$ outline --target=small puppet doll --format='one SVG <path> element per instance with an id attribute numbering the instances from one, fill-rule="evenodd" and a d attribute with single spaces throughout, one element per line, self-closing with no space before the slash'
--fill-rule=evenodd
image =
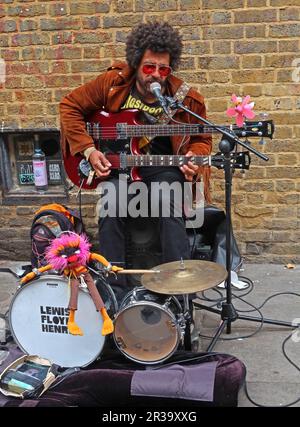
<path id="1" fill-rule="evenodd" d="M 104 265 L 107 271 L 117 272 L 124 269 L 111 265 L 102 255 L 88 251 L 91 245 L 85 235 L 81 235 L 71 232 L 65 232 L 53 240 L 47 249 L 46 254 L 47 265 L 36 269 L 24 276 L 21 280 L 21 284 L 26 283 L 41 273 L 50 270 L 56 270 L 69 279 L 70 286 L 69 315 L 67 326 L 70 333 L 74 335 L 83 335 L 83 332 L 75 322 L 75 311 L 77 307 L 78 294 L 80 281 L 83 281 L 87 286 L 96 308 L 101 313 L 103 320 L 102 335 L 107 335 L 113 332 L 114 328 L 113 323 L 107 312 L 103 301 L 97 289 L 93 279 L 86 265 L 92 260 L 97 261 Z"/>

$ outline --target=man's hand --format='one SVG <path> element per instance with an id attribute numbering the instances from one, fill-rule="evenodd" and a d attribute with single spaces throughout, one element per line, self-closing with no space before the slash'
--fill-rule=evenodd
<path id="1" fill-rule="evenodd" d="M 193 179 L 194 175 L 196 175 L 198 171 L 199 167 L 200 166 L 194 165 L 190 160 L 187 165 L 183 165 L 180 169 L 184 175 L 186 180 L 191 182 Z M 195 154 L 191 151 L 188 151 L 185 156 L 190 157 L 194 155 Z"/>
<path id="2" fill-rule="evenodd" d="M 111 165 L 109 161 L 108 161 L 103 153 L 97 150 L 96 150 L 91 153 L 89 157 L 89 161 L 91 165 L 95 171 L 97 176 L 100 177 L 105 177 L 109 175 L 111 171 L 110 169 Z"/>

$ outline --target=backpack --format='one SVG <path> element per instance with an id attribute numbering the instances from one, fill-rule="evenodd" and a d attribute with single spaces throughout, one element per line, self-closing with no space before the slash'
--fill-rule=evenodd
<path id="1" fill-rule="evenodd" d="M 32 268 L 38 268 L 47 264 L 45 257 L 45 252 L 52 240 L 59 236 L 62 231 L 72 231 L 78 234 L 83 233 L 84 229 L 81 218 L 77 210 L 70 209 L 60 204 L 49 204 L 41 207 L 35 214 L 30 231 L 31 245 L 31 264 Z"/>

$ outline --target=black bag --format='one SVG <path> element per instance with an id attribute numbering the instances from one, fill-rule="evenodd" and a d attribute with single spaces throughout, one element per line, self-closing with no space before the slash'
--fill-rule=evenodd
<path id="1" fill-rule="evenodd" d="M 45 252 L 52 240 L 59 236 L 62 231 L 72 231 L 80 235 L 84 230 L 83 224 L 79 214 L 76 210 L 70 209 L 62 205 L 56 204 L 43 205 L 40 209 L 39 209 L 34 217 L 30 231 L 31 245 L 31 268 L 38 268 L 47 264 L 45 257 Z"/>
<path id="2" fill-rule="evenodd" d="M 224 219 L 218 226 L 216 231 L 214 244 L 212 254 L 212 261 L 224 265 L 226 268 L 226 219 Z M 231 261 L 230 259 L 231 270 L 238 272 L 243 264 L 243 260 L 240 253 L 235 237 L 231 230 L 231 236 L 230 238 L 231 242 L 230 251 Z"/>
<path id="3" fill-rule="evenodd" d="M 187 229 L 187 233 L 190 241 L 191 251 L 191 259 L 201 259 L 219 263 L 226 267 L 226 216 L 224 211 L 213 205 L 206 205 L 204 211 L 204 222 L 202 227 L 196 230 L 191 229 Z M 237 271 L 241 268 L 243 261 L 233 232 L 231 229 L 231 248 L 230 252 L 231 258 L 231 270 Z"/>

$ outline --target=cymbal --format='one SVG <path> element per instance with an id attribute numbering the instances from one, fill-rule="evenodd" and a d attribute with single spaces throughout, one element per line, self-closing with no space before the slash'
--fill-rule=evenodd
<path id="1" fill-rule="evenodd" d="M 143 275 L 141 281 L 144 287 L 149 290 L 158 293 L 175 295 L 178 294 L 186 294 L 198 292 L 217 286 L 225 280 L 227 276 L 227 270 L 221 265 L 213 262 L 200 260 L 185 260 L 183 261 L 175 261 L 159 265 L 153 268 L 153 270 L 157 270 L 161 273 L 150 275 Z"/>

